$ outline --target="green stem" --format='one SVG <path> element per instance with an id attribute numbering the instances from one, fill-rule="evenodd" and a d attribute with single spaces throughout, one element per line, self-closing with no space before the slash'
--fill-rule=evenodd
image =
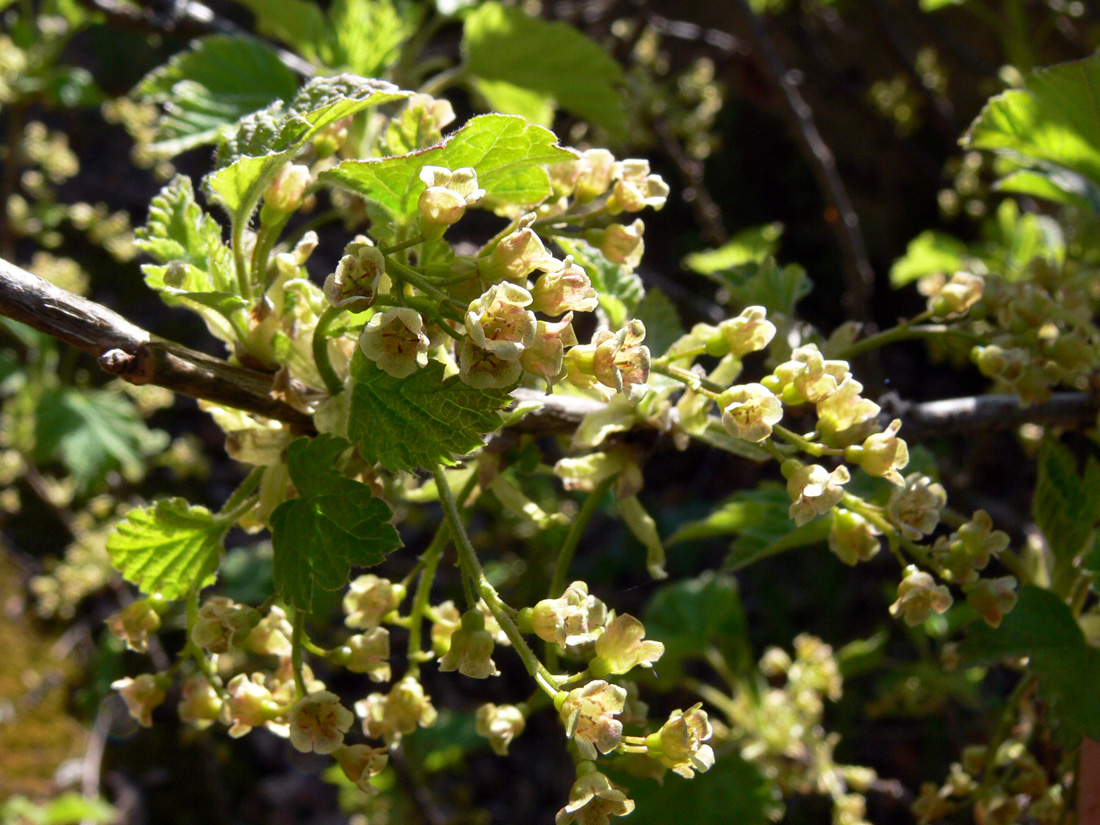
<path id="1" fill-rule="evenodd" d="M 651 371 L 670 377 L 682 382 L 694 391 L 707 396 L 715 400 L 726 388 L 687 369 L 669 364 L 656 362 L 651 364 Z"/>
<path id="2" fill-rule="evenodd" d="M 430 544 L 421 557 L 422 570 L 412 606 L 409 625 L 408 666 L 408 673 L 415 678 L 419 676 L 419 665 L 423 659 L 421 630 L 424 618 L 429 607 L 431 588 L 450 534 L 448 523 L 444 521 L 437 530 Z M 477 473 L 473 473 L 460 491 L 456 503 L 457 508 L 463 506 L 473 491 L 477 483 Z"/>
<path id="3" fill-rule="evenodd" d="M 262 466 L 257 466 L 252 469 L 223 505 L 219 513 L 219 517 L 229 514 L 243 504 L 258 488 L 261 482 L 266 468 Z"/>
<path id="4" fill-rule="evenodd" d="M 529 673 L 544 691 L 551 695 L 557 694 L 558 680 L 544 667 L 530 648 L 503 604 L 498 594 L 486 577 L 466 532 L 454 497 L 447 484 L 445 474 L 441 466 L 435 465 L 433 470 L 445 518 L 456 544 L 460 564 L 464 571 L 475 583 L 478 591 L 503 631 L 508 637 Z"/>
<path id="5" fill-rule="evenodd" d="M 292 634 L 292 662 L 296 691 L 296 698 L 300 699 L 307 695 L 303 672 L 303 644 L 305 611 L 297 607 L 294 614 Z"/>
<path id="6" fill-rule="evenodd" d="M 384 255 L 390 255 L 396 252 L 421 244 L 426 240 L 422 234 L 419 235 L 390 247 L 380 247 L 379 251 Z"/>
<path id="7" fill-rule="evenodd" d="M 265 291 L 271 283 L 264 277 L 267 270 L 268 260 L 281 231 L 285 225 L 290 213 L 285 213 L 276 221 L 269 223 L 261 223 L 260 229 L 255 240 L 251 262 L 251 271 L 256 274 L 257 280 L 263 280 Z"/>
<path id="8" fill-rule="evenodd" d="M 586 527 L 618 476 L 617 474 L 600 481 L 587 497 L 574 518 L 557 557 L 550 582 L 549 598 L 559 598 L 564 591 L 566 578 L 580 540 Z"/>
<path id="9" fill-rule="evenodd" d="M 935 324 L 920 326 L 906 323 L 870 336 L 855 343 L 836 355 L 839 360 L 849 360 L 871 350 L 895 343 L 908 340 L 929 339 L 945 336 L 953 336 L 965 338 L 975 343 L 979 342 L 977 337 L 963 330 L 942 324 Z"/>
<path id="10" fill-rule="evenodd" d="M 653 361 L 653 365 L 661 365 L 670 364 L 674 361 L 686 359 L 693 359 L 707 354 L 707 348 L 704 344 L 699 346 L 672 354 L 667 354 L 658 358 Z"/>
<path id="11" fill-rule="evenodd" d="M 231 244 L 233 252 L 235 269 L 238 282 L 238 290 L 241 296 L 251 304 L 252 298 L 252 290 L 243 247 L 244 224 L 234 216 L 232 223 Z"/>
<path id="12" fill-rule="evenodd" d="M 467 70 L 465 64 L 459 64 L 437 74 L 420 86 L 418 93 L 437 97 L 449 87 L 461 82 L 466 76 Z"/>
<path id="13" fill-rule="evenodd" d="M 808 439 L 776 423 L 773 427 L 773 431 L 798 448 L 809 455 L 816 457 L 828 456 L 844 456 L 844 450 L 840 448 L 831 448 Z"/>
<path id="14" fill-rule="evenodd" d="M 330 394 L 335 395 L 339 394 L 343 388 L 343 382 L 333 368 L 329 353 L 327 331 L 332 322 L 344 311 L 340 308 L 331 306 L 323 311 L 314 330 L 312 342 L 312 349 L 316 367 Z"/>
<path id="15" fill-rule="evenodd" d="M 389 256 L 386 260 L 388 273 L 398 281 L 408 283 L 426 294 L 435 298 L 443 304 L 451 304 L 460 311 L 464 311 L 467 307 L 452 298 L 417 271 Z"/>

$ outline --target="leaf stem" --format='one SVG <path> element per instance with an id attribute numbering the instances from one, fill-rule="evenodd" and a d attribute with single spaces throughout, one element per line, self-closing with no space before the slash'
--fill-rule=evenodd
<path id="1" fill-rule="evenodd" d="M 713 400 L 717 400 L 718 395 L 727 388 L 722 386 L 687 369 L 670 364 L 654 362 L 651 366 L 652 371 L 680 381 L 696 392 L 708 396 Z"/>
<path id="2" fill-rule="evenodd" d="M 244 225 L 238 215 L 234 215 L 232 220 L 231 243 L 238 284 L 238 290 L 241 296 L 250 303 L 252 299 L 252 290 L 243 247 L 243 239 Z"/>
<path id="3" fill-rule="evenodd" d="M 305 612 L 300 608 L 295 608 L 292 632 L 292 650 L 291 654 L 296 692 L 296 698 L 303 698 L 307 693 L 303 673 L 303 645 Z"/>
<path id="4" fill-rule="evenodd" d="M 343 382 L 333 368 L 329 353 L 327 331 L 334 320 L 344 311 L 340 308 L 331 305 L 323 311 L 314 330 L 312 342 L 312 348 L 315 364 L 320 375 L 331 395 L 338 395 L 343 389 Z"/>
<path id="5" fill-rule="evenodd" d="M 431 296 L 443 303 L 449 304 L 461 311 L 467 309 L 464 305 L 452 298 L 426 278 L 411 267 L 398 261 L 392 257 L 386 257 L 387 270 L 396 280 L 410 284 L 426 294 Z"/>
<path id="6" fill-rule="evenodd" d="M 404 250 L 422 243 L 426 240 L 422 234 L 418 234 L 412 238 L 389 247 L 380 247 L 379 250 L 384 255 L 390 255 L 396 252 Z"/>

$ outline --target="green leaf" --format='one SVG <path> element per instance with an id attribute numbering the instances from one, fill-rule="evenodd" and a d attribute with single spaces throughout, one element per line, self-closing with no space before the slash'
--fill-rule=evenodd
<path id="1" fill-rule="evenodd" d="M 204 507 L 191 505 L 182 498 L 160 500 L 154 506 L 130 511 L 109 537 L 106 546 L 113 565 L 126 579 L 148 594 L 159 594 L 170 600 L 178 599 L 213 582 L 222 552 L 222 541 L 231 524 L 219 520 Z"/>
<path id="2" fill-rule="evenodd" d="M 483 434 L 495 431 L 500 426 L 501 418 L 498 412 L 512 401 L 505 391 L 473 389 L 454 377 L 444 380 L 442 365 L 434 361 L 407 378 L 400 379 L 390 376 L 357 352 L 352 361 L 353 386 L 349 435 L 369 461 L 380 463 L 390 471 L 428 469 L 438 464 L 454 464 L 456 458 L 476 450 L 484 444 Z"/>
<path id="3" fill-rule="evenodd" d="M 44 463 L 59 459 L 82 491 L 87 492 L 105 481 L 108 472 L 118 470 L 129 480 L 136 481 L 145 476 L 147 458 L 167 448 L 168 436 L 161 431 L 148 429 L 138 411 L 127 397 L 118 392 L 104 391 L 80 392 L 68 388 L 46 391 L 39 399 L 35 417 L 35 462 Z"/>
<path id="4" fill-rule="evenodd" d="M 205 178 L 206 186 L 217 201 L 232 215 L 236 224 L 247 221 L 269 182 L 283 165 L 290 160 L 320 131 L 342 119 L 370 107 L 405 98 L 410 94 L 387 82 L 343 74 L 338 76 L 315 78 L 305 85 L 286 108 L 280 101 L 244 119 L 235 135 L 220 141 L 216 159 L 218 170 Z"/>
<path id="5" fill-rule="evenodd" d="M 1100 54 L 1082 60 L 1065 63 L 1035 71 L 1027 77 L 1024 88 L 1007 91 L 990 99 L 962 140 L 969 148 L 990 150 L 1006 154 L 1028 167 L 1063 168 L 1082 175 L 1095 186 L 1100 186 L 1100 109 L 1096 102 L 1100 96 Z"/>
<path id="6" fill-rule="evenodd" d="M 643 283 L 635 272 L 622 265 L 608 260 L 601 252 L 584 241 L 568 241 L 562 238 L 555 238 L 555 243 L 568 255 L 572 255 L 578 265 L 584 268 L 599 296 L 600 306 L 607 314 L 613 328 L 618 328 L 634 314 L 645 294 Z"/>
<path id="7" fill-rule="evenodd" d="M 978 624 L 960 648 L 963 664 L 968 666 L 995 662 L 1005 658 L 1030 657 L 1030 667 L 1038 677 L 1040 693 L 1050 704 L 1059 725 L 1055 732 L 1057 738 L 1069 747 L 1075 746 L 1083 736 L 1100 739 L 1100 702 L 1097 694 L 1100 683 L 1100 649 L 1089 646 L 1069 607 L 1054 592 L 1030 585 L 1023 585 L 1018 592 L 1018 602 L 996 629 Z"/>
<path id="8" fill-rule="evenodd" d="M 332 466 L 351 446 L 346 440 L 332 435 L 322 435 L 312 439 L 301 437 L 287 447 L 287 460 L 291 479 L 299 494 L 298 498 L 280 504 L 271 515 L 274 556 L 274 581 L 276 592 L 291 605 L 312 612 L 319 597 L 317 589 L 336 590 L 348 582 L 351 565 L 366 567 L 377 565 L 402 544 L 398 533 L 389 522 L 393 514 L 386 503 L 373 495 L 366 485 L 343 476 Z"/>
<path id="9" fill-rule="evenodd" d="M 730 241 L 718 248 L 690 254 L 683 259 L 683 265 L 694 272 L 707 276 L 749 263 L 762 263 L 768 258 L 776 254 L 784 226 L 777 222 L 739 231 Z"/>
<path id="10" fill-rule="evenodd" d="M 945 233 L 928 230 L 915 237 L 908 245 L 905 254 L 895 262 L 890 271 L 890 283 L 895 288 L 899 288 L 920 278 L 937 273 L 953 273 L 964 267 L 964 261 L 968 253 L 966 245 L 956 238 Z"/>
<path id="11" fill-rule="evenodd" d="M 660 356 L 666 353 L 671 345 L 684 334 L 678 311 L 669 297 L 658 288 L 648 290 L 633 312 L 634 318 L 642 321 L 646 330 L 646 344 L 654 356 Z"/>
<path id="12" fill-rule="evenodd" d="M 178 261 L 188 264 L 184 280 L 176 289 L 188 292 L 231 291 L 235 284 L 231 251 L 222 241 L 222 227 L 196 203 L 190 178 L 177 174 L 152 200 L 146 225 L 135 233 L 137 246 L 158 261 L 165 264 Z M 165 267 L 145 266 L 146 283 L 159 292 L 167 291 L 163 280 Z M 166 302 L 175 303 L 166 296 Z"/>
<path id="13" fill-rule="evenodd" d="M 922 12 L 930 12 L 937 11 L 943 8 L 965 4 L 969 0 L 920 0 L 919 5 Z"/>
<path id="14" fill-rule="evenodd" d="M 665 654 L 657 664 L 658 675 L 663 679 L 676 680 L 682 671 L 684 659 L 703 659 L 710 648 L 718 648 L 735 673 L 748 673 L 754 666 L 747 634 L 747 621 L 740 598 L 736 579 L 708 571 L 695 579 L 682 580 L 659 587 L 648 604 L 644 616 L 647 637 L 664 642 L 666 649 Z"/>
<path id="15" fill-rule="evenodd" d="M 519 8 L 506 7 L 496 2 L 486 2 L 468 16 L 464 26 L 463 48 L 469 73 L 485 80 L 506 82 L 553 98 L 564 110 L 607 129 L 615 138 L 625 133 L 625 111 L 616 87 L 622 82 L 622 69 L 605 49 L 568 24 L 544 21 L 526 14 Z"/>
<path id="16" fill-rule="evenodd" d="M 171 157 L 198 146 L 215 142 L 223 132 L 243 117 L 277 100 L 293 96 L 298 86 L 296 75 L 283 64 L 273 49 L 256 39 L 216 35 L 195 40 L 190 50 L 175 55 L 165 64 L 146 75 L 130 94 L 158 104 L 161 108 L 153 139 L 147 148 L 159 157 Z"/>
<path id="17" fill-rule="evenodd" d="M 668 539 L 668 545 L 723 536 L 735 536 L 725 563 L 727 570 L 734 571 L 764 558 L 797 548 L 817 544 L 826 540 L 831 526 L 831 517 L 820 517 L 802 526 L 795 526 L 789 515 L 790 497 L 782 485 L 766 483 L 753 490 L 735 493 L 705 519 L 684 525 Z"/>
<path id="18" fill-rule="evenodd" d="M 488 199 L 495 202 L 530 207 L 544 200 L 551 192 L 549 176 L 543 165 L 575 159 L 574 153 L 557 145 L 557 137 L 545 128 L 528 123 L 519 117 L 507 115 L 483 115 L 472 119 L 439 146 L 426 150 L 381 159 L 347 160 L 320 176 L 321 180 L 353 191 L 376 202 L 395 218 L 406 219 L 416 213 L 417 200 L 426 187 L 419 177 L 422 167 L 432 165 L 454 169 L 471 166 L 477 171 L 478 185 L 486 191 Z"/>
<path id="19" fill-rule="evenodd" d="M 1035 169 L 1016 169 L 997 181 L 996 187 L 999 191 L 1036 197 L 1093 210 L 1100 215 L 1100 188 L 1091 183 L 1083 176 L 1065 169 L 1057 168 L 1047 169 L 1037 168 Z"/>
<path id="20" fill-rule="evenodd" d="M 473 87 L 484 99 L 490 111 L 521 116 L 531 122 L 548 128 L 552 126 L 555 107 L 553 99 L 539 92 L 534 91 L 503 81 L 497 81 L 474 78 Z"/>
<path id="21" fill-rule="evenodd" d="M 311 0 L 234 0 L 254 13 L 256 30 L 260 35 L 284 42 L 308 60 L 317 60 L 319 48 L 328 35 L 327 22 L 320 6 Z"/>
<path id="22" fill-rule="evenodd" d="M 1100 477 L 1100 464 L 1092 455 L 1088 458 L 1084 476 L 1079 474 L 1077 459 L 1068 448 L 1053 438 L 1044 441 L 1038 460 L 1038 476 L 1032 503 L 1032 514 L 1050 549 L 1054 563 L 1051 573 L 1051 586 L 1057 592 L 1066 595 L 1078 577 L 1077 560 L 1090 546 L 1095 528 L 1100 518 L 1100 488 L 1096 485 Z"/>
<path id="23" fill-rule="evenodd" d="M 736 823 L 740 825 L 770 825 L 781 818 L 782 802 L 777 785 L 765 776 L 760 767 L 735 753 L 725 753 L 719 756 L 711 769 L 688 780 L 670 774 L 661 785 L 653 780 L 639 780 L 635 777 L 615 775 L 615 779 L 629 788 L 629 796 L 636 802 L 636 808 L 627 821 L 632 825 L 666 825 L 677 822 L 701 825 L 705 823 Z"/>
<path id="24" fill-rule="evenodd" d="M 1045 260 L 1060 266 L 1066 257 L 1066 243 L 1062 227 L 1052 217 L 1021 211 L 1015 200 L 1007 199 L 998 206 L 995 213 L 982 226 L 983 243 L 978 248 L 979 254 L 989 270 L 1001 274 L 1006 280 L 1015 281 L 1026 280 L 1032 277 L 1032 262 L 1037 259 Z"/>

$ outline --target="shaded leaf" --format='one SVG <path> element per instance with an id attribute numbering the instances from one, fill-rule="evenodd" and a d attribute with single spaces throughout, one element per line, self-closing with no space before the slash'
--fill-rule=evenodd
<path id="1" fill-rule="evenodd" d="M 622 82 L 622 69 L 607 50 L 571 26 L 561 22 L 549 22 L 528 15 L 518 8 L 504 6 L 496 2 L 485 2 L 466 18 L 462 45 L 468 72 L 484 80 L 500 81 L 550 97 L 570 113 L 603 127 L 617 137 L 625 131 L 625 111 L 616 87 Z"/>
<path id="2" fill-rule="evenodd" d="M 477 78 L 473 81 L 474 89 L 484 98 L 488 109 L 494 112 L 519 115 L 531 122 L 548 128 L 552 126 L 555 107 L 553 99 L 544 94 L 503 81 L 496 81 Z"/>
<path id="3" fill-rule="evenodd" d="M 434 361 L 405 379 L 393 378 L 357 352 L 352 361 L 353 379 L 349 435 L 369 461 L 378 462 L 391 471 L 429 469 L 440 463 L 453 464 L 456 458 L 476 450 L 484 444 L 483 434 L 495 431 L 502 421 L 499 412 L 512 401 L 505 391 L 473 389 L 456 378 L 444 380 L 442 365 Z"/>
<path id="4" fill-rule="evenodd" d="M 1100 518 L 1100 488 L 1096 483 L 1100 476 L 1100 464 L 1092 455 L 1088 458 L 1084 476 L 1079 474 L 1077 459 L 1067 447 L 1053 438 L 1044 441 L 1038 460 L 1038 476 L 1032 503 L 1032 514 L 1050 549 L 1054 562 L 1051 586 L 1059 593 L 1072 586 L 1077 577 L 1077 559 L 1090 545 L 1096 525 Z"/>
<path id="5" fill-rule="evenodd" d="M 279 505 L 272 514 L 271 521 L 274 556 L 274 583 L 276 592 L 290 604 L 308 611 L 314 610 L 318 596 L 317 589 L 336 590 L 348 582 L 351 564 L 364 567 L 380 564 L 389 553 L 401 546 L 400 536 L 389 522 L 393 514 L 386 503 L 373 495 L 366 485 L 343 476 L 333 466 L 351 446 L 346 440 L 332 435 L 322 435 L 312 439 L 299 438 L 287 447 L 287 460 L 291 479 L 300 496 Z"/>
<path id="6" fill-rule="evenodd" d="M 194 589 L 203 587 L 213 582 L 222 552 L 222 540 L 230 525 L 217 519 L 206 508 L 192 505 L 180 498 L 159 501 L 150 507 L 130 511 L 109 537 L 106 546 L 113 565 L 129 581 L 149 595 L 158 593 L 167 599 L 182 598 Z"/>
<path id="7" fill-rule="evenodd" d="M 966 245 L 958 239 L 948 234 L 931 230 L 927 230 L 909 242 L 904 255 L 895 262 L 890 271 L 890 282 L 893 287 L 898 288 L 925 276 L 937 273 L 951 274 L 963 268 L 968 251 Z"/>
<path id="8" fill-rule="evenodd" d="M 216 35 L 195 40 L 189 51 L 181 52 L 143 78 L 131 94 L 159 104 L 161 111 L 149 149 L 157 156 L 171 157 L 198 146 L 215 142 L 224 131 L 248 114 L 264 107 L 273 101 L 294 96 L 299 81 L 294 73 L 283 64 L 274 50 L 259 40 Z"/>
<path id="9" fill-rule="evenodd" d="M 770 825 L 780 818 L 782 803 L 778 788 L 757 766 L 735 753 L 721 754 L 711 769 L 688 780 L 675 775 L 669 775 L 661 785 L 652 780 L 639 781 L 632 777 L 623 776 L 620 781 L 630 788 L 629 796 L 636 801 L 636 808 L 627 821 L 634 825 L 667 825 L 671 822 L 698 823 L 734 823 L 738 825 Z"/>
<path id="10" fill-rule="evenodd" d="M 996 630 L 985 625 L 976 625 L 970 636 L 960 646 L 963 665 L 989 664 L 1005 658 L 1030 657 L 1030 667 L 1038 676 L 1040 694 L 1050 703 L 1057 722 L 1056 737 L 1067 746 L 1075 746 L 1083 736 L 1100 739 L 1100 649 L 1089 646 L 1069 607 L 1054 592 L 1030 585 L 1023 585 L 1018 592 L 1018 602 Z"/>
<path id="11" fill-rule="evenodd" d="M 710 275 L 749 263 L 761 263 L 776 253 L 784 227 L 782 223 L 777 222 L 741 230 L 730 240 L 718 248 L 689 254 L 683 260 L 682 265 L 699 274 Z"/>
<path id="12" fill-rule="evenodd" d="M 127 479 L 138 480 L 144 476 L 148 458 L 166 448 L 169 440 L 167 434 L 158 430 L 150 430 L 130 400 L 120 393 L 108 391 L 78 391 L 70 389 L 44 391 L 39 400 L 35 416 L 35 461 L 42 463 L 59 460 L 83 492 L 103 483 L 109 472 L 119 470 Z"/>
<path id="13" fill-rule="evenodd" d="M 666 353 L 671 345 L 685 333 L 676 306 L 662 290 L 654 288 L 647 291 L 634 310 L 633 317 L 643 322 L 646 330 L 646 344 L 654 356 L 660 356 Z"/>
<path id="14" fill-rule="evenodd" d="M 353 191 L 377 203 L 395 218 L 406 219 L 416 213 L 417 200 L 426 187 L 419 177 L 422 167 L 432 165 L 455 169 L 472 166 L 477 172 L 479 187 L 485 189 L 489 200 L 528 207 L 543 201 L 551 192 L 549 176 L 543 165 L 575 159 L 575 153 L 557 145 L 557 138 L 552 132 L 515 116 L 494 114 L 474 117 L 441 145 L 425 150 L 381 159 L 347 160 L 320 176 L 321 180 Z"/>
<path id="15" fill-rule="evenodd" d="M 647 637 L 665 643 L 665 654 L 657 664 L 657 674 L 663 680 L 676 680 L 682 671 L 684 659 L 704 659 L 709 648 L 718 648 L 735 673 L 746 673 L 754 667 L 747 632 L 747 622 L 740 598 L 736 579 L 708 571 L 697 578 L 679 581 L 659 587 L 645 610 L 644 621 Z"/>

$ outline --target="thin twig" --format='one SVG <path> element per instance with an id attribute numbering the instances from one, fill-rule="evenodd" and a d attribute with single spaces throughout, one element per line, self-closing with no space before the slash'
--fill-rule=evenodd
<path id="1" fill-rule="evenodd" d="M 272 395 L 274 375 L 238 366 L 155 336 L 110 309 L 60 288 L 0 258 L 0 314 L 25 324 L 96 357 L 101 368 L 134 384 L 153 384 L 193 398 L 202 399 L 289 423 L 297 432 L 308 433 L 315 431 L 311 417 Z M 309 389 L 302 386 L 294 388 L 308 395 Z"/>
<path id="2" fill-rule="evenodd" d="M 867 255 L 858 217 L 852 206 L 843 182 L 838 172 L 833 154 L 818 132 L 811 109 L 802 96 L 796 83 L 759 18 L 745 0 L 734 0 L 750 28 L 754 47 L 762 65 L 775 85 L 783 92 L 787 105 L 784 109 L 805 152 L 822 192 L 837 214 L 837 219 L 831 222 L 841 248 L 846 288 L 844 303 L 850 316 L 856 320 L 871 320 L 870 304 L 875 277 Z"/>

